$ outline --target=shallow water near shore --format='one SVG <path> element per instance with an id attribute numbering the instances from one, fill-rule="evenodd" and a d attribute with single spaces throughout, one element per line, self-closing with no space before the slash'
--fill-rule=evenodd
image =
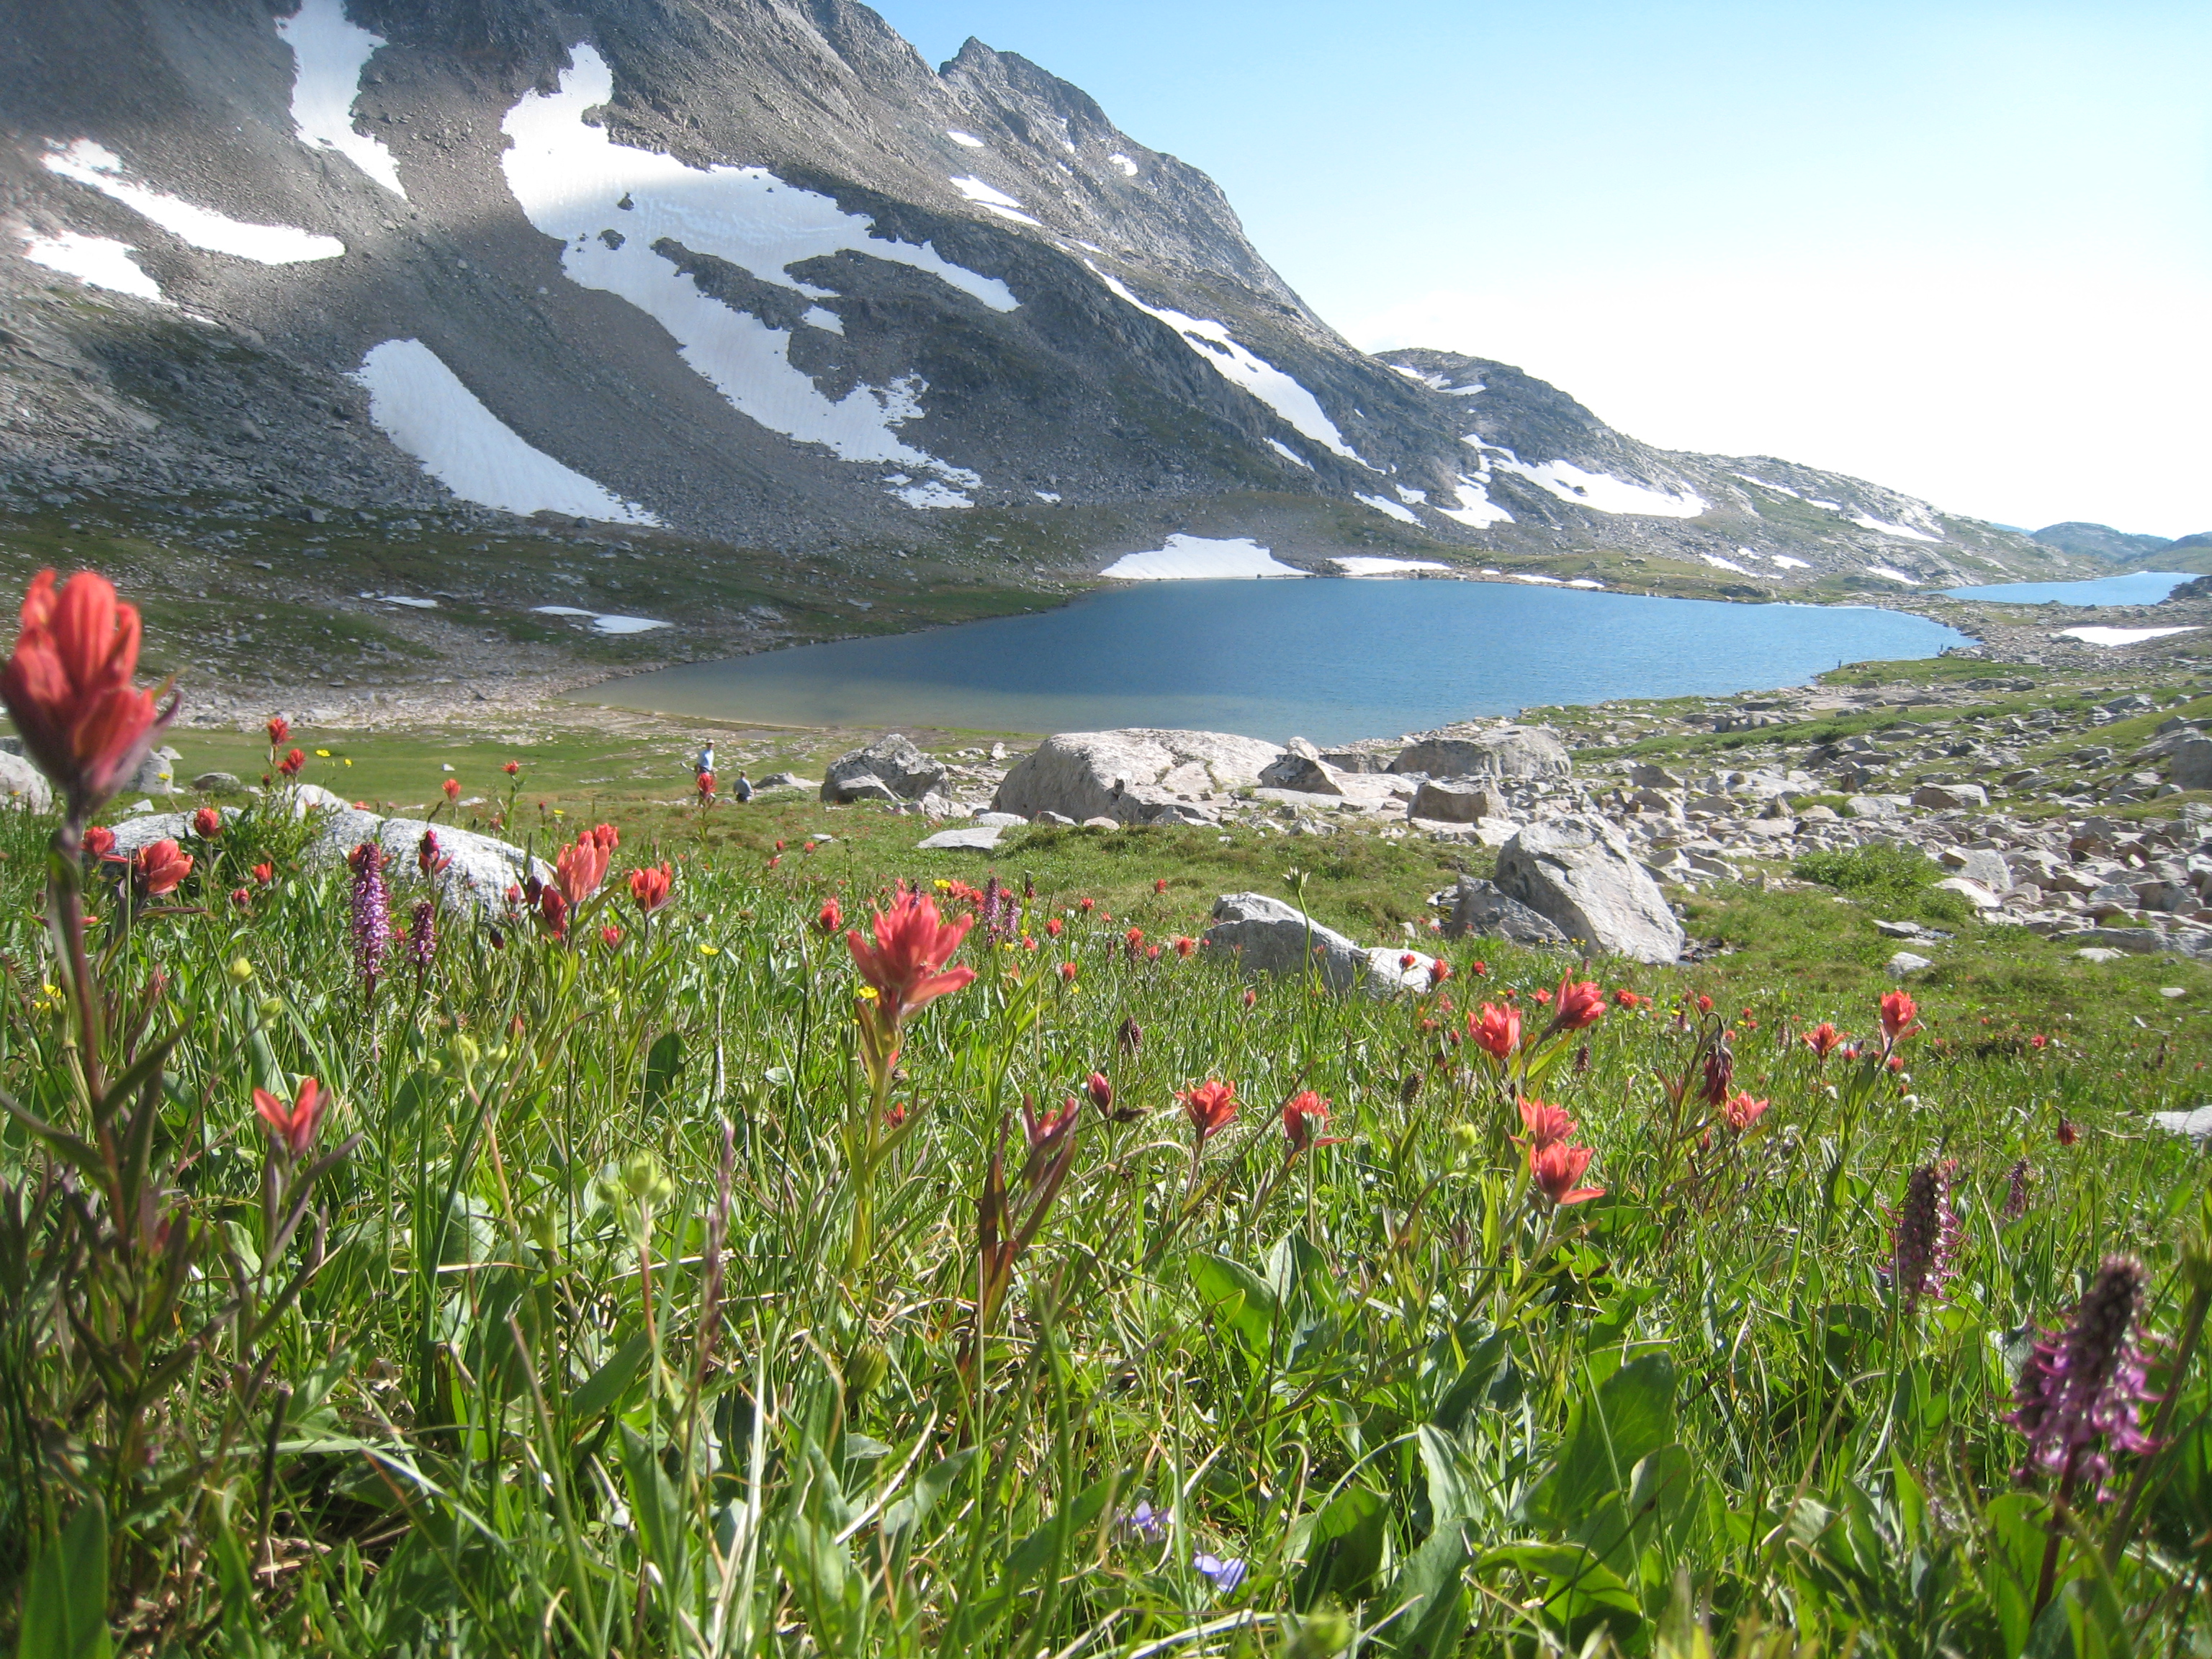
<path id="1" fill-rule="evenodd" d="M 1449 580 L 1316 580 L 1164 582 L 1092 594 L 1050 611 L 897 635 L 840 641 L 680 666 L 574 693 L 576 701 L 773 725 L 921 726 L 1024 733 L 1137 726 L 1219 730 L 1280 742 L 1297 733 L 1323 744 L 1404 732 L 1529 707 L 1636 696 L 1717 695 L 1796 684 L 1849 661 L 1929 657 L 1971 640 L 1925 617 L 1875 608 L 1735 604 Z"/>

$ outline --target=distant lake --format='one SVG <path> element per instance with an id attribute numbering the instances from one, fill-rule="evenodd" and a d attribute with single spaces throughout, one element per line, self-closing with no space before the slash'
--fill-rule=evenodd
<path id="1" fill-rule="evenodd" d="M 898 635 L 846 641 L 684 665 L 589 688 L 577 700 L 771 725 L 919 726 L 1026 733 L 1139 726 L 1225 731 L 1280 742 L 1297 733 L 1322 744 L 1393 735 L 1535 705 L 1593 702 L 1615 697 L 1729 693 L 1797 684 L 1847 661 L 1923 658 L 1972 641 L 1926 618 L 1876 608 L 1731 604 L 1449 580 L 1163 580 L 1086 596 L 1057 610 Z"/>
<path id="2" fill-rule="evenodd" d="M 2165 599 L 2175 586 L 2195 579 L 2197 573 L 2143 571 L 2084 581 L 1996 584 L 1946 590 L 1948 596 L 1961 599 L 2022 604 L 2051 603 L 2073 605 L 2130 605 L 2154 604 Z"/>

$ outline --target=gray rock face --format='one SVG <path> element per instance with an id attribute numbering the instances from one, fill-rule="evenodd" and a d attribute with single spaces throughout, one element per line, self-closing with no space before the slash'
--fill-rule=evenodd
<path id="1" fill-rule="evenodd" d="M 1916 806 L 1937 810 L 1954 809 L 1985 810 L 1988 805 L 1987 791 L 1980 785 L 1958 783 L 1932 784 L 1921 785 L 1911 796 L 1911 804 Z"/>
<path id="2" fill-rule="evenodd" d="M 1565 946 L 1568 943 L 1565 934 L 1547 917 L 1501 891 L 1492 881 L 1462 876 L 1454 896 L 1451 914 L 1443 929 L 1446 938 L 1492 937 L 1526 945 Z"/>
<path id="3" fill-rule="evenodd" d="M 1261 769 L 1258 775 L 1260 786 L 1341 797 L 1345 792 L 1314 745 L 1303 738 L 1293 737 L 1281 755 Z"/>
<path id="4" fill-rule="evenodd" d="M 169 755 L 157 749 L 147 756 L 131 778 L 124 787 L 123 793 L 156 794 L 171 794 L 176 793 L 173 761 Z"/>
<path id="5" fill-rule="evenodd" d="M 1508 726 L 1464 738 L 1429 738 L 1410 744 L 1392 761 L 1389 769 L 1395 773 L 1422 773 L 1436 778 L 1490 776 L 1513 778 L 1566 777 L 1571 774 L 1571 759 L 1558 734 L 1545 727 Z"/>
<path id="6" fill-rule="evenodd" d="M 1633 767 L 1629 775 L 1631 782 L 1638 787 L 1656 790 L 1679 790 L 1685 787 L 1683 779 L 1656 764 L 1639 763 Z"/>
<path id="7" fill-rule="evenodd" d="M 993 803 L 994 810 L 1034 817 L 1048 811 L 1079 822 L 1103 817 L 1119 823 L 1211 822 L 1213 816 L 1200 798 L 1260 784 L 1260 774 L 1285 752 L 1269 743 L 1224 733 L 1136 728 L 1054 735 L 1016 764 L 1000 784 Z"/>
<path id="8" fill-rule="evenodd" d="M 420 883 L 417 854 L 422 832 L 432 826 L 423 820 L 381 817 L 352 806 L 312 803 L 309 809 L 322 814 L 303 857 L 311 868 L 342 862 L 363 842 L 376 842 L 386 858 L 390 883 L 396 891 Z M 447 908 L 493 913 L 505 908 L 507 887 L 522 883 L 532 866 L 521 848 L 475 832 L 441 824 L 435 826 L 441 852 L 451 860 L 438 881 L 439 896 Z M 157 813 L 136 816 L 113 826 L 116 853 L 127 856 L 161 839 L 178 840 L 192 851 L 189 814 Z M 533 863 L 540 881 L 552 881 L 555 872 L 542 858 Z M 237 818 L 240 809 L 224 808 L 226 822 Z"/>
<path id="9" fill-rule="evenodd" d="M 1360 775 L 1385 774 L 1390 770 L 1389 755 L 1373 750 L 1359 749 L 1325 751 L 1319 757 L 1323 763 L 1338 772 Z"/>
<path id="10" fill-rule="evenodd" d="M 1002 825 L 990 824 L 946 830 L 933 834 L 917 843 L 916 851 L 956 850 L 986 851 L 995 849 L 1003 832 Z"/>
<path id="11" fill-rule="evenodd" d="M 13 753 L 0 753 L 0 804 L 44 812 L 53 810 L 54 799 L 50 785 L 41 773 L 27 761 Z"/>
<path id="12" fill-rule="evenodd" d="M 1496 881 L 1498 890 L 1552 921 L 1571 940 L 1583 940 L 1595 951 L 1651 963 L 1670 963 L 1680 959 L 1686 937 L 1650 873 L 1634 859 L 1620 832 L 1596 816 L 1574 814 L 1525 826 L 1498 851 Z"/>
<path id="13" fill-rule="evenodd" d="M 840 757 L 828 766 L 819 798 L 827 804 L 844 804 L 852 800 L 880 799 L 880 795 L 866 791 L 861 781 L 869 781 L 896 799 L 919 800 L 939 788 L 947 777 L 944 765 L 924 754 L 905 736 L 891 732 L 861 749 Z"/>
<path id="14" fill-rule="evenodd" d="M 2002 893 L 2010 890 L 2014 884 L 2010 868 L 2002 854 L 1989 848 L 1963 848 L 1945 852 L 1941 861 L 1964 877 L 1978 883 L 1994 892 Z"/>
<path id="15" fill-rule="evenodd" d="M 2169 781 L 2178 788 L 2184 790 L 2212 789 L 2212 739 L 2196 738 L 2180 742 L 2172 750 Z"/>
<path id="16" fill-rule="evenodd" d="M 244 781 L 234 774 L 217 770 L 200 774 L 191 780 L 193 791 L 204 793 L 237 794 L 245 793 Z"/>
<path id="17" fill-rule="evenodd" d="M 2000 908 L 2002 902 L 1999 896 L 1980 883 L 1966 877 L 1954 877 L 1941 880 L 1935 884 L 1938 889 L 1954 892 L 1964 897 L 1978 909 L 1987 910 Z"/>
<path id="18" fill-rule="evenodd" d="M 1933 965 L 1932 959 L 1909 951 L 1900 951 L 1893 955 L 1886 965 L 1887 970 L 1893 978 L 1902 978 L 1912 973 L 1924 969 Z"/>
<path id="19" fill-rule="evenodd" d="M 1420 783 L 1409 806 L 1408 817 L 1453 823 L 1472 823 L 1486 817 L 1503 817 L 1505 805 L 1495 791 L 1473 783 L 1427 778 Z"/>
<path id="20" fill-rule="evenodd" d="M 1325 984 L 1338 993 L 1358 991 L 1380 996 L 1428 988 L 1431 958 L 1419 952 L 1393 951 L 1387 947 L 1363 948 L 1346 937 L 1310 919 L 1292 905 L 1265 895 L 1243 893 L 1221 896 L 1212 908 L 1213 923 L 1203 939 L 1208 951 L 1235 959 L 1244 972 L 1284 975 L 1304 972 L 1309 951 Z"/>

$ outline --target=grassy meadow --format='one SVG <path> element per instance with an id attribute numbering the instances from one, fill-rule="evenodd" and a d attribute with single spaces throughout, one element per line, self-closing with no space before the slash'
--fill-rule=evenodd
<path id="1" fill-rule="evenodd" d="M 546 750 L 523 771 L 516 820 L 544 852 L 603 819 L 620 834 L 604 886 L 554 935 L 521 915 L 414 922 L 429 888 L 413 867 L 390 871 L 390 915 L 415 927 L 363 977 L 351 872 L 303 865 L 304 827 L 252 811 L 204 841 L 173 893 L 135 896 L 106 866 L 84 876 L 106 1088 L 91 1090 L 45 914 L 49 819 L 0 814 L 0 1084 L 14 1103 L 0 1139 L 0 1574 L 21 1653 L 471 1655 L 2202 1654 L 2212 1629 L 2212 1395 L 2192 1346 L 2211 1285 L 2200 1156 L 2146 1118 L 2201 1099 L 2203 969 L 2148 957 L 2093 968 L 2046 941 L 1974 923 L 1913 988 L 1922 1023 L 1881 1062 L 1885 940 L 1870 921 L 1927 898 L 1911 871 L 1790 890 L 1717 889 L 1690 918 L 1715 954 L 1671 969 L 1563 960 L 1429 932 L 1429 899 L 1468 852 L 1433 843 L 1188 829 L 1016 832 L 997 855 L 918 854 L 921 820 L 787 797 L 698 811 L 589 753 Z M 2115 1455 L 2106 1480 L 2018 1476 L 2027 1443 L 2005 1418 L 2037 1328 L 2063 1327 L 2111 1255 L 2140 1258 L 2155 1451 Z M 1427 995 L 1350 999 L 1182 949 L 1223 890 L 1291 896 L 1361 938 L 1438 952 L 1452 969 Z M 843 936 L 909 883 L 961 918 L 994 874 L 1007 890 L 951 958 L 976 975 L 908 1018 L 890 1056 Z M 503 801 L 496 744 L 394 738 L 314 762 L 334 788 L 405 802 L 438 797 L 441 761 Z M 1564 1108 L 1589 1162 L 1545 1194 L 1516 1095 Z M 1566 969 L 1606 993 L 1604 1016 L 1539 1042 Z M 1469 1028 L 1485 1006 L 1523 1013 L 1527 1045 L 1500 1062 Z M 625 877 L 667 863 L 671 902 L 643 915 Z M 295 1146 L 256 1113 L 294 1107 L 318 1085 Z M 1864 1046 L 1818 1057 L 1803 1039 L 1826 1020 Z"/>

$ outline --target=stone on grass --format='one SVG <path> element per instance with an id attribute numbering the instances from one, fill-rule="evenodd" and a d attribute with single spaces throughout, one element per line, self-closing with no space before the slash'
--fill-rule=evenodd
<path id="1" fill-rule="evenodd" d="M 1934 810 L 1986 809 L 1988 803 L 1986 790 L 1981 786 L 1964 783 L 1937 784 L 1931 783 L 1920 786 L 1911 797 L 1912 805 Z"/>
<path id="2" fill-rule="evenodd" d="M 2010 867 L 2001 854 L 1988 848 L 1951 848 L 1940 854 L 1942 863 L 1996 893 L 2009 891 L 2014 884 Z"/>
<path id="3" fill-rule="evenodd" d="M 2123 959 L 2127 952 L 2103 946 L 2087 946 L 2076 950 L 2075 954 L 2078 958 L 2096 964 L 2100 964 Z"/>
<path id="4" fill-rule="evenodd" d="M 49 782 L 31 763 L 13 753 L 0 753 L 0 799 L 9 805 L 30 808 L 33 811 L 45 812 L 53 810 L 54 799 Z"/>
<path id="5" fill-rule="evenodd" d="M 946 771 L 943 764 L 923 753 L 905 736 L 892 732 L 830 763 L 819 794 L 824 803 L 842 804 L 854 800 L 882 799 L 874 790 L 886 792 L 893 799 L 918 800 L 936 790 L 945 781 Z"/>
<path id="6" fill-rule="evenodd" d="M 1899 951 L 1891 957 L 1887 964 L 1887 970 L 1893 978 L 1901 978 L 1912 973 L 1923 970 L 1934 965 L 1931 959 L 1910 951 Z"/>
<path id="7" fill-rule="evenodd" d="M 1846 810 L 1852 818 L 1871 818 L 1896 817 L 1898 812 L 1895 804 L 1887 797 L 1861 794 L 1847 797 Z"/>
<path id="8" fill-rule="evenodd" d="M 1212 910 L 1213 921 L 1203 939 L 1206 949 L 1237 963 L 1244 973 L 1298 974 L 1304 972 L 1310 955 L 1322 981 L 1336 992 L 1362 991 L 1383 997 L 1401 990 L 1427 988 L 1431 958 L 1420 953 L 1360 946 L 1347 937 L 1316 921 L 1285 901 L 1256 893 L 1237 893 L 1218 897 Z M 1401 961 L 1409 955 L 1413 960 L 1409 967 Z"/>
<path id="9" fill-rule="evenodd" d="M 1282 754 L 1262 768 L 1257 775 L 1261 786 L 1314 794 L 1342 797 L 1344 790 L 1314 745 L 1304 738 L 1292 737 Z"/>
<path id="10" fill-rule="evenodd" d="M 2212 1105 L 2204 1105 L 2185 1111 L 2160 1111 L 2150 1114 L 2150 1121 L 2161 1129 L 2202 1142 L 2212 1139 Z"/>
<path id="11" fill-rule="evenodd" d="M 1524 945 L 1565 946 L 1566 935 L 1547 918 L 1501 891 L 1493 882 L 1474 877 L 1462 877 L 1451 898 L 1451 914 L 1443 928 L 1445 938 L 1490 937 Z"/>
<path id="12" fill-rule="evenodd" d="M 236 775 L 225 771 L 216 770 L 200 774 L 191 780 L 191 788 L 198 793 L 220 794 L 238 794 L 245 793 L 246 787 L 242 780 Z"/>
<path id="13" fill-rule="evenodd" d="M 2169 780 L 2177 788 L 2186 791 L 2212 789 L 2212 739 L 2199 737 L 2184 740 L 2172 749 Z"/>
<path id="14" fill-rule="evenodd" d="M 790 787 L 801 788 L 819 788 L 817 781 L 807 780 L 788 770 L 784 770 L 769 775 L 757 782 L 754 786 L 757 793 L 773 789 Z"/>
<path id="15" fill-rule="evenodd" d="M 1987 910 L 2001 908 L 2002 901 L 1999 896 L 1978 881 L 1964 877 L 1952 877 L 1937 882 L 1934 884 L 1939 890 L 1954 892 L 1964 897 L 1978 910 Z"/>
<path id="16" fill-rule="evenodd" d="M 996 824 L 950 829 L 933 834 L 918 843 L 916 851 L 947 851 L 951 850 L 989 851 L 997 848 L 1004 828 Z"/>
<path id="17" fill-rule="evenodd" d="M 1504 816 L 1504 802 L 1495 791 L 1471 782 L 1425 779 L 1419 785 L 1408 808 L 1408 817 L 1451 823 L 1473 823 L 1482 818 Z"/>
<path id="18" fill-rule="evenodd" d="M 1565 777 L 1571 774 L 1571 762 L 1566 747 L 1556 733 L 1542 726 L 1505 726 L 1464 738 L 1428 738 L 1410 744 L 1391 762 L 1389 770 L 1398 774 L 1421 773 L 1437 779 L 1484 775 L 1513 778 Z"/>
<path id="19" fill-rule="evenodd" d="M 1082 822 L 1103 817 L 1117 823 L 1212 823 L 1218 813 L 1202 797 L 1224 797 L 1236 789 L 1259 787 L 1261 773 L 1285 752 L 1275 745 L 1231 734 L 1145 728 L 1055 734 L 1017 763 L 1000 783 L 993 804 L 995 810 L 1031 817 L 1049 811 Z"/>
<path id="20" fill-rule="evenodd" d="M 1599 952 L 1655 964 L 1678 962 L 1686 942 L 1685 934 L 1650 874 L 1635 860 L 1620 832 L 1595 815 L 1571 814 L 1525 826 L 1499 849 L 1495 880 L 1498 890 L 1548 919 L 1572 941 L 1580 940 Z"/>
<path id="21" fill-rule="evenodd" d="M 975 822 L 980 825 L 1009 828 L 1021 825 L 1028 822 L 1018 815 L 989 811 L 975 813 Z"/>

